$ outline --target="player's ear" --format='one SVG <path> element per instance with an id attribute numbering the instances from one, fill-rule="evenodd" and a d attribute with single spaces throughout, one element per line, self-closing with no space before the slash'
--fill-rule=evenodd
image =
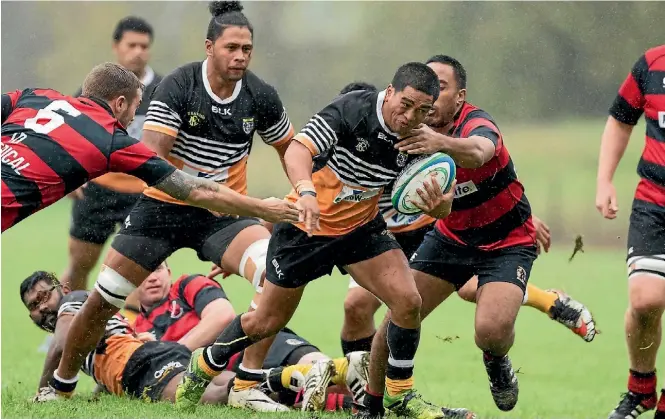
<path id="1" fill-rule="evenodd" d="M 214 42 L 206 38 L 205 43 L 206 55 L 209 57 L 213 56 Z"/>
<path id="2" fill-rule="evenodd" d="M 388 100 L 394 95 L 395 91 L 394 87 L 392 85 L 390 83 L 386 89 L 385 99 L 386 101 Z"/>
<path id="3" fill-rule="evenodd" d="M 459 102 L 463 102 L 466 100 L 466 96 L 467 90 L 465 89 L 460 89 L 458 92 L 458 100 Z"/>

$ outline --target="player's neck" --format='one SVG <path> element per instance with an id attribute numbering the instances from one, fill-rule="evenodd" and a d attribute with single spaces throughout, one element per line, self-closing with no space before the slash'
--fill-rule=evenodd
<path id="1" fill-rule="evenodd" d="M 146 69 L 145 67 L 143 68 L 137 72 L 134 72 L 138 79 L 142 81 L 146 74 Z"/>
<path id="2" fill-rule="evenodd" d="M 224 79 L 221 75 L 217 74 L 212 67 L 213 66 L 208 66 L 207 71 L 207 76 L 210 87 L 213 93 L 223 100 L 228 98 L 232 96 L 236 85 L 237 81 L 232 81 Z"/>

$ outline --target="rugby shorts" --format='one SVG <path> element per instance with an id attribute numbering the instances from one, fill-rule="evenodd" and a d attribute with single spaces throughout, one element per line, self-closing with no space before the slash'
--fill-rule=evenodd
<path id="1" fill-rule="evenodd" d="M 627 261 L 629 277 L 641 273 L 653 274 L 665 278 L 665 208 L 652 203 L 634 199 L 631 212 L 627 243 Z"/>
<path id="2" fill-rule="evenodd" d="M 72 237 L 82 241 L 101 245 L 105 243 L 111 235 L 115 232 L 117 225 L 122 223 L 141 195 L 120 193 L 101 186 L 93 182 L 89 182 L 83 190 L 83 199 L 74 199 L 72 210 L 69 235 Z"/>
<path id="3" fill-rule="evenodd" d="M 234 238 L 247 227 L 260 224 L 259 220 L 255 218 L 224 215 L 219 217 L 206 210 L 201 208 L 164 202 L 142 195 L 125 220 L 121 229 L 112 242 L 112 248 L 150 272 L 154 270 L 174 252 L 183 248 L 195 249 L 200 260 L 219 264 L 222 256 Z"/>
<path id="4" fill-rule="evenodd" d="M 316 236 L 308 237 L 306 232 L 291 224 L 281 223 L 275 225 L 269 245 L 268 250 L 266 269 L 266 279 L 276 285 L 285 288 L 295 288 L 303 286 L 309 282 L 325 275 L 330 275 L 336 265 L 340 268 L 373 258 L 390 250 L 400 248 L 392 233 L 387 230 L 384 219 L 379 215 L 371 221 L 342 236 Z"/>
<path id="5" fill-rule="evenodd" d="M 474 276 L 478 275 L 478 287 L 491 282 L 505 282 L 514 284 L 525 292 L 533 263 L 537 257 L 536 246 L 517 246 L 488 251 L 462 245 L 443 235 L 438 229 L 434 228 L 426 234 L 424 241 L 411 257 L 410 264 L 412 269 L 437 277 L 454 285 L 458 290 Z"/>
<path id="6" fill-rule="evenodd" d="M 129 359 L 124 369 L 121 383 L 125 394 L 148 402 L 160 400 L 164 389 L 171 379 L 187 369 L 191 355 L 191 351 L 183 345 L 174 342 L 164 341 L 150 341 L 145 343 L 134 352 Z"/>

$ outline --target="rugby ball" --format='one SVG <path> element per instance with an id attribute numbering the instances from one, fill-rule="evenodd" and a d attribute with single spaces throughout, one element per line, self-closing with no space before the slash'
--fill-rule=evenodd
<path id="1" fill-rule="evenodd" d="M 451 187 L 456 175 L 456 167 L 452 158 L 448 155 L 444 153 L 434 153 L 434 154 L 418 159 L 407 165 L 395 180 L 391 195 L 392 206 L 400 213 L 408 215 L 418 214 L 422 212 L 412 201 L 420 202 L 421 198 L 417 192 L 417 188 L 422 188 L 424 180 L 434 177 L 437 181 L 441 188 L 443 193 L 447 193 Z"/>

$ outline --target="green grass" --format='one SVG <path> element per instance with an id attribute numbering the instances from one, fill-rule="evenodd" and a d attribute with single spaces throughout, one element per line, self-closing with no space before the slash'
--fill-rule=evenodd
<path id="1" fill-rule="evenodd" d="M 454 297 L 425 322 L 416 364 L 416 385 L 427 398 L 438 403 L 473 408 L 483 417 L 508 418 L 604 418 L 615 405 L 626 384 L 628 366 L 623 334 L 623 314 L 627 303 L 624 250 L 613 241 L 614 246 L 588 249 L 571 263 L 566 262 L 573 245 L 567 240 L 575 232 L 602 238 L 606 227 L 625 235 L 625 227 L 602 222 L 593 209 L 596 155 L 603 120 L 593 124 L 573 123 L 554 126 L 502 127 L 534 208 L 550 222 L 559 241 L 551 253 L 540 258 L 536 263 L 531 281 L 544 288 L 555 287 L 562 288 L 589 306 L 596 316 L 601 333 L 590 345 L 535 310 L 525 307 L 518 318 L 516 343 L 511 353 L 514 366 L 520 369 L 520 402 L 513 412 L 503 414 L 495 408 L 490 395 L 480 353 L 473 341 L 473 306 Z M 88 402 L 92 380 L 83 378 L 76 400 L 49 405 L 35 405 L 28 402 L 36 389 L 44 356 L 36 351 L 45 335 L 31 323 L 18 297 L 18 285 L 23 278 L 39 268 L 61 273 L 67 262 L 66 242 L 70 202 L 64 201 L 28 219 L 2 236 L 2 320 L 2 416 L 7 417 L 109 418 L 252 417 L 249 413 L 215 407 L 205 407 L 190 416 L 180 414 L 167 404 L 147 404 L 107 396 L 96 402 Z M 342 303 L 347 287 L 347 279 L 337 275 L 311 283 L 290 326 L 332 356 L 340 355 L 339 334 L 342 322 Z M 250 162 L 250 192 L 259 195 L 283 195 L 283 177 L 272 150 L 259 146 Z M 624 226 L 636 180 L 634 168 L 641 142 L 642 127 L 638 127 L 624 163 L 616 175 Z M 169 261 L 175 274 L 209 271 L 209 264 L 198 261 L 193 251 L 179 251 Z M 230 278 L 222 282 L 236 309 L 243 311 L 253 294 L 248 283 L 237 278 Z M 661 357 L 658 367 L 665 370 L 665 357 Z M 447 343 L 445 337 L 460 337 Z"/>

